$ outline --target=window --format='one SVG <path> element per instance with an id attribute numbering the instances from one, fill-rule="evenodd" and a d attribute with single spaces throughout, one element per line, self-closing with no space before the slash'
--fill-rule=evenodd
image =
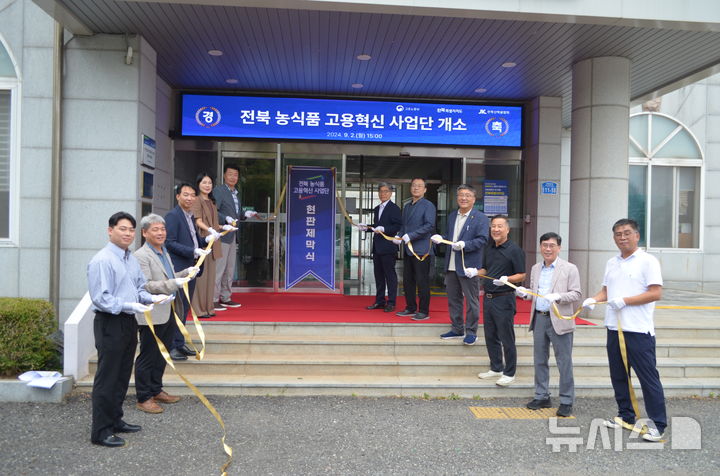
<path id="1" fill-rule="evenodd" d="M 13 162 L 17 141 L 16 123 L 18 125 L 17 114 L 17 93 L 18 83 L 13 62 L 0 40 L 0 241 L 10 240 L 11 236 L 13 213 L 12 215 L 13 193 L 18 190 L 11 190 L 14 175 Z"/>
<path id="2" fill-rule="evenodd" d="M 667 115 L 651 112 L 644 112 L 630 116 L 629 169 L 629 216 L 638 222 L 641 228 L 641 246 L 652 248 L 700 248 L 700 228 L 701 175 L 703 163 L 702 152 L 693 134 L 683 125 Z"/>

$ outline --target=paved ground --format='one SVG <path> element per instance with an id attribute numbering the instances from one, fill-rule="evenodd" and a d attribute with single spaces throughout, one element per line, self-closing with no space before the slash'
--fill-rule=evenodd
<path id="1" fill-rule="evenodd" d="M 389 398 L 328 397 L 210 397 L 227 423 L 229 444 L 235 449 L 235 460 L 229 469 L 230 475 L 339 474 L 510 474 L 616 474 L 630 470 L 651 474 L 720 474 L 720 398 L 670 399 L 667 406 L 673 424 L 662 447 L 630 438 L 630 432 L 620 431 L 621 442 L 610 429 L 604 444 L 602 434 L 592 430 L 593 419 L 615 415 L 615 404 L 611 398 L 578 400 L 575 419 L 563 419 L 558 426 L 580 429 L 577 435 L 554 435 L 547 420 L 477 420 L 470 410 L 471 406 L 523 406 L 527 399 L 453 400 L 432 400 Z M 135 410 L 130 397 L 125 405 L 127 422 L 143 424 L 143 432 L 128 435 L 129 446 L 119 449 L 100 448 L 89 443 L 90 404 L 88 395 L 74 395 L 64 404 L 0 404 L 3 427 L 0 443 L 0 473 L 11 475 L 135 475 L 146 474 L 215 475 L 224 461 L 218 424 L 196 398 L 185 398 L 160 415 L 148 415 Z M 565 445 L 556 453 L 546 438 L 571 438 L 578 444 L 575 454 Z M 703 433 L 692 431 L 696 421 Z M 596 435 L 595 443 L 589 443 L 590 435 Z"/>

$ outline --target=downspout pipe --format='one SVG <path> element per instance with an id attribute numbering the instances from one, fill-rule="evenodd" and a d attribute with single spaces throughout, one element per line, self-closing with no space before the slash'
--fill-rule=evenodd
<path id="1" fill-rule="evenodd" d="M 62 100 L 64 49 L 64 26 L 55 20 L 54 32 L 52 113 L 51 192 L 50 212 L 51 218 L 50 243 L 49 297 L 49 302 L 53 305 L 58 323 L 58 327 L 60 327 L 59 305 L 60 301 L 60 264 L 61 230 L 62 165 Z"/>

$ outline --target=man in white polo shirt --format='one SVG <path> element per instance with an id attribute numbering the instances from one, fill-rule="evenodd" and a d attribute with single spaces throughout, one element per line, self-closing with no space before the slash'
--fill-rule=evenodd
<path id="1" fill-rule="evenodd" d="M 649 441 L 660 441 L 667 425 L 667 420 L 664 393 L 656 366 L 656 347 L 653 317 L 655 302 L 661 299 L 663 282 L 660 265 L 657 259 L 638 247 L 640 236 L 637 222 L 630 219 L 620 219 L 613 226 L 613 237 L 620 254 L 607 261 L 602 289 L 594 296 L 585 300 L 582 307 L 592 309 L 597 302 L 608 301 L 604 323 L 607 329 L 607 350 L 611 379 L 618 408 L 618 417 L 607 421 L 605 425 L 613 428 L 634 426 L 637 417 L 631 402 L 627 371 L 623 363 L 618 336 L 618 324 L 623 332 L 627 353 L 628 365 L 635 371 L 641 386 L 648 418 L 654 423 L 655 428 L 649 428 L 642 438 Z"/>

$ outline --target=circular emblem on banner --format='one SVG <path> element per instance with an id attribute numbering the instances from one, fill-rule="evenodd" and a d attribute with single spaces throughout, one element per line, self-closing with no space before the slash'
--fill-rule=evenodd
<path id="1" fill-rule="evenodd" d="M 196 112 L 195 117 L 196 121 L 200 126 L 208 128 L 216 126 L 220 122 L 221 118 L 220 112 L 217 108 L 210 106 L 200 107 Z"/>
<path id="2" fill-rule="evenodd" d="M 402 105 L 397 105 L 396 107 L 396 111 L 401 112 L 404 110 L 404 106 Z"/>
<path id="3" fill-rule="evenodd" d="M 504 118 L 500 117 L 491 117 L 486 121 L 485 125 L 485 129 L 487 133 L 491 136 L 496 137 L 501 137 L 505 135 L 509 132 L 509 125 L 508 121 Z"/>

